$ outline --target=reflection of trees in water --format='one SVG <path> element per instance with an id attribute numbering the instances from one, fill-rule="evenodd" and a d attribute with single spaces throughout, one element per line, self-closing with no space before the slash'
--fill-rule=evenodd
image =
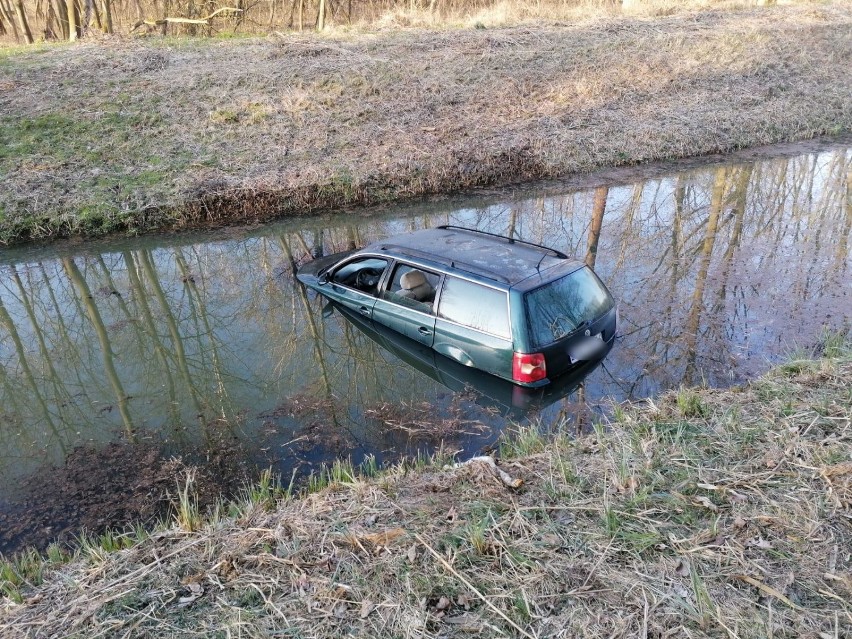
<path id="1" fill-rule="evenodd" d="M 135 259 L 130 251 L 124 251 L 122 255 L 127 271 L 132 299 L 141 314 L 141 320 L 145 336 L 139 341 L 144 342 L 146 337 L 152 348 L 159 366 L 165 385 L 167 393 L 167 408 L 170 419 L 170 425 L 174 430 L 180 426 L 180 419 L 174 377 L 168 361 L 167 351 L 159 335 L 147 298 L 147 292 L 144 288 L 137 268 Z"/>
<path id="2" fill-rule="evenodd" d="M 37 409 L 43 421 L 44 426 L 49 429 L 54 444 L 59 444 L 65 453 L 64 438 L 61 436 L 44 396 L 40 385 L 31 367 L 18 331 L 3 303 L 2 297 L 0 297 L 0 325 L 4 330 L 4 342 L 8 338 L 14 346 L 23 378 L 37 405 Z M 16 399 L 22 395 L 22 389 L 10 378 L 4 365 L 0 370 L 0 380 L 3 384 L 4 398 L 2 404 L 4 408 L 11 407 L 20 411 L 19 405 Z M 13 450 L 18 447 L 13 446 L 8 448 Z M 21 448 L 25 449 L 27 447 L 25 443 Z"/>
<path id="3" fill-rule="evenodd" d="M 606 204 L 609 191 L 609 187 L 603 186 L 595 189 L 592 210 L 591 221 L 589 225 L 589 230 L 586 254 L 584 260 L 586 265 L 593 269 L 595 266 L 601 231 L 606 208 Z"/>
<path id="4" fill-rule="evenodd" d="M 727 178 L 729 173 L 726 167 L 716 168 L 704 237 L 701 247 L 698 272 L 696 279 L 689 313 L 685 328 L 686 371 L 683 378 L 685 382 L 691 384 L 696 383 L 695 374 L 696 361 L 697 357 L 696 347 L 700 322 L 705 303 L 704 298 L 704 291 L 713 251 L 715 245 L 717 232 L 727 187 Z"/>
<path id="5" fill-rule="evenodd" d="M 423 394 L 423 382 L 349 324 L 321 318 L 319 304 L 293 278 L 297 265 L 312 256 L 350 249 L 388 235 L 445 223 L 475 226 L 554 246 L 593 264 L 620 302 L 623 339 L 607 360 L 612 379 L 602 375 L 584 391 L 591 397 L 605 393 L 642 395 L 660 386 L 677 386 L 682 380 L 721 379 L 744 355 L 787 348 L 782 340 L 813 336 L 824 322 L 848 316 L 849 235 L 852 231 L 852 156 L 845 150 L 700 170 L 623 186 L 605 186 L 550 198 L 536 194 L 511 202 L 396 218 L 367 218 L 356 222 L 312 219 L 271 229 L 267 235 L 193 245 L 179 237 L 172 246 L 107 252 L 89 257 L 3 267 L 0 282 L 0 400 L 5 420 L 0 437 L 22 450 L 37 440 L 31 433 L 48 433 L 45 446 L 58 449 L 75 441 L 77 429 L 94 439 L 108 439 L 113 429 L 151 428 L 206 427 L 214 417 L 229 423 L 245 416 L 247 421 L 270 404 L 299 391 L 336 398 L 333 420 L 365 443 L 371 439 L 357 406 Z"/>
<path id="6" fill-rule="evenodd" d="M 128 438 L 132 440 L 135 436 L 133 422 L 128 409 L 128 396 L 124 389 L 115 367 L 115 355 L 102 318 L 86 281 L 73 260 L 69 258 L 63 258 L 62 262 L 69 280 L 77 292 L 78 299 L 82 301 L 88 316 L 95 330 L 100 347 L 104 372 L 114 393 L 115 400 Z"/>

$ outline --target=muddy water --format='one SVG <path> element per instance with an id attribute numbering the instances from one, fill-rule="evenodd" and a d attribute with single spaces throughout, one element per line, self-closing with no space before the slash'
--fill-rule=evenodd
<path id="1" fill-rule="evenodd" d="M 355 324 L 338 313 L 323 314 L 324 301 L 296 284 L 292 270 L 304 261 L 401 232 L 448 223 L 503 233 L 550 245 L 592 262 L 619 302 L 622 336 L 605 362 L 586 377 L 569 380 L 554 394 L 531 405 L 549 421 L 564 416 L 583 427 L 606 402 L 641 398 L 684 384 L 730 385 L 754 376 L 797 349 L 817 349 L 824 331 L 848 328 L 852 311 L 850 236 L 852 221 L 852 150 L 831 145 L 808 154 L 700 167 L 638 180 L 600 179 L 603 186 L 578 190 L 552 183 L 460 199 L 449 199 L 368 216 L 313 218 L 205 235 L 149 238 L 44 249 L 3 250 L 0 265 L 0 552 L 36 542 L 83 524 L 93 529 L 154 512 L 150 501 L 171 489 L 184 464 L 198 464 L 209 481 L 225 490 L 269 465 L 288 477 L 338 457 L 392 459 L 442 445 L 470 453 L 491 445 L 510 419 L 523 419 L 527 399 L 514 396 L 511 388 L 460 377 L 456 370 L 426 365 L 391 337 Z"/>

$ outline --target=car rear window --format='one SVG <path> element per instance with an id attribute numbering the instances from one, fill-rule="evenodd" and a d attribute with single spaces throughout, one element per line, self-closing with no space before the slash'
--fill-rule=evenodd
<path id="1" fill-rule="evenodd" d="M 588 267 L 583 267 L 572 273 L 525 294 L 525 299 L 532 337 L 535 347 L 541 347 L 553 343 L 611 310 L 614 304 L 613 299 L 597 277 Z"/>
<path id="2" fill-rule="evenodd" d="M 506 292 L 457 278 L 447 277 L 443 286 L 439 303 L 438 315 L 443 318 L 474 329 L 507 339 L 511 336 L 509 324 L 507 294 Z"/>

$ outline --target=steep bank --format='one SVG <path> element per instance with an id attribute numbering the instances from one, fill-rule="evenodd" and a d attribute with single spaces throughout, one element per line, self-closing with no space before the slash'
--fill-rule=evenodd
<path id="1" fill-rule="evenodd" d="M 0 244 L 60 236 L 217 225 L 391 201 L 464 188 L 582 172 L 599 167 L 694 155 L 852 131 L 852 3 L 697 12 L 657 18 L 606 17 L 576 24 L 542 24 L 493 29 L 428 31 L 400 30 L 320 36 L 289 35 L 241 41 L 125 39 L 0 52 Z"/>
<path id="2" fill-rule="evenodd" d="M 56 550 L 48 561 L 24 560 L 3 566 L 0 632 L 4 637 L 181 636 L 417 637 L 500 636 L 842 637 L 852 633 L 852 352 L 848 341 L 830 339 L 822 360 L 794 360 L 741 388 L 726 390 L 683 389 L 639 406 L 615 408 L 611 422 L 582 437 L 523 430 L 502 451 L 499 468 L 509 475 L 502 478 L 484 461 L 454 467 L 400 467 L 370 478 L 357 477 L 344 465 L 337 465 L 325 479 L 331 484 L 303 498 L 285 498 L 265 483 L 239 504 L 202 522 L 186 508 L 175 525 L 149 535 L 140 532 L 90 543 L 71 561 Z"/>

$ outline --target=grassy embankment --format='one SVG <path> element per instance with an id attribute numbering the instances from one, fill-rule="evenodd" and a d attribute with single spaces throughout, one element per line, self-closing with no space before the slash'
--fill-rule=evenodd
<path id="1" fill-rule="evenodd" d="M 852 130 L 852 4 L 844 0 L 826 4 L 687 12 L 665 17 L 606 16 L 565 24 L 539 22 L 498 29 L 399 30 L 280 36 L 232 41 L 123 39 L 0 51 L 0 245 L 38 238 L 222 224 L 388 201 L 468 187 L 567 174 L 598 167 L 709 153 Z"/>
<path id="2" fill-rule="evenodd" d="M 611 422 L 580 438 L 522 430 L 502 447 L 499 465 L 519 487 L 509 487 L 482 461 L 444 469 L 440 462 L 357 473 L 339 463 L 303 497 L 293 498 L 266 479 L 242 500 L 203 519 L 185 494 L 173 524 L 150 534 L 140 531 L 88 540 L 73 558 L 54 547 L 45 559 L 27 554 L 3 565 L 0 633 L 4 637 L 182 636 L 399 637 L 503 636 L 528 637 L 849 637 L 852 629 L 852 347 L 848 340 L 828 340 L 822 360 L 795 359 L 743 387 L 726 390 L 684 389 L 639 406 L 617 407 Z"/>

